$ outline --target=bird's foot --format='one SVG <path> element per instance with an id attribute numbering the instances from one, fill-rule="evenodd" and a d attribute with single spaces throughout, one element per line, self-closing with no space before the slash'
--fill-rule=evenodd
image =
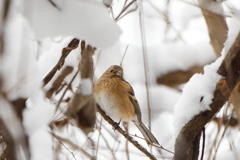
<path id="1" fill-rule="evenodd" d="M 114 121 L 113 129 L 116 130 L 119 126 L 120 123 L 118 122 L 119 123 L 115 122 Z"/>
<path id="2" fill-rule="evenodd" d="M 115 130 L 119 127 L 121 120 L 121 118 L 119 122 L 114 122 L 113 129 Z"/>

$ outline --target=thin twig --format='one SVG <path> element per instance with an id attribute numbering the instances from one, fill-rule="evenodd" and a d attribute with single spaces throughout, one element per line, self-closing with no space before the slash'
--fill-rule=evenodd
<path id="1" fill-rule="evenodd" d="M 58 11 L 62 11 L 60 9 L 56 4 L 56 3 L 51 0 L 48 0 L 52 6 L 54 6 Z"/>
<path id="2" fill-rule="evenodd" d="M 132 139 L 134 138 L 128 135 L 123 129 L 118 126 L 115 130 L 116 130 L 121 134 L 127 139 L 128 139 L 128 141 L 134 145 L 137 149 L 143 153 L 152 160 L 157 160 L 155 156 L 150 153 L 136 141 Z M 116 124 L 110 117 L 106 115 L 104 111 L 102 110 L 101 109 L 98 105 L 97 107 L 97 112 L 99 112 L 104 119 L 111 125 L 114 127 L 115 123 Z"/>
<path id="3" fill-rule="evenodd" d="M 57 111 L 59 107 L 61 102 L 62 102 L 63 98 L 65 95 L 67 91 L 70 87 L 71 83 L 73 82 L 77 75 L 79 71 L 79 69 L 78 69 L 73 77 L 67 86 L 62 95 L 59 101 L 58 100 L 58 104 L 57 104 L 55 112 Z"/>
<path id="4" fill-rule="evenodd" d="M 213 142 L 213 145 L 210 150 L 208 156 L 209 154 L 208 159 L 209 160 L 211 159 L 212 152 L 214 148 L 216 148 L 218 136 L 220 134 L 220 130 L 223 123 L 223 120 L 224 118 L 221 118 L 219 122 L 218 121 L 217 126 L 218 128 L 217 133 Z M 227 109 L 222 109 L 223 110 L 222 115 L 222 117 L 225 117 L 225 114 L 227 114 L 226 111 L 227 113 Z M 220 113 L 220 109 L 217 114 L 216 112 L 215 116 L 210 120 L 213 121 L 214 117 L 216 117 L 218 113 L 220 114 L 219 111 Z M 228 108 L 229 104 L 230 106 L 229 100 L 228 103 L 226 107 L 227 108 Z"/>
<path id="5" fill-rule="evenodd" d="M 67 104 L 58 114 L 59 115 L 57 115 L 53 118 L 52 122 L 54 122 L 58 117 L 58 116 L 62 115 L 60 114 L 64 112 L 63 111 L 67 108 Z"/>
<path id="6" fill-rule="evenodd" d="M 118 21 L 120 17 L 132 4 L 138 0 L 133 0 L 125 7 L 124 7 L 117 17 L 116 16 L 115 21 Z"/>
<path id="7" fill-rule="evenodd" d="M 99 53 L 98 53 L 95 65 L 93 71 L 93 75 L 95 72 L 95 71 L 97 64 L 98 64 L 101 52 L 101 49 L 99 49 Z"/>
<path id="8" fill-rule="evenodd" d="M 117 139 L 117 138 L 118 137 L 113 134 L 112 133 L 111 131 L 102 124 L 102 126 L 113 139 L 119 143 L 121 142 Z M 96 121 L 99 123 L 100 123 L 98 120 Z"/>
<path id="9" fill-rule="evenodd" d="M 58 136 L 52 132 L 50 132 L 53 136 L 54 137 L 62 144 L 64 144 L 61 142 L 64 142 L 68 144 L 73 147 L 74 150 L 81 150 L 79 151 L 83 152 L 83 154 L 92 160 L 93 159 L 95 158 L 93 157 L 87 152 L 83 149 L 78 146 L 69 140 L 61 137 L 59 136 Z"/>
<path id="10" fill-rule="evenodd" d="M 136 7 L 130 10 L 123 14 L 121 15 L 123 16 L 119 17 L 117 21 L 118 21 L 130 13 L 136 11 L 138 8 L 137 4 Z"/>
<path id="11" fill-rule="evenodd" d="M 59 88 L 55 93 L 55 95 L 56 95 L 68 84 L 64 81 Z"/>
<path id="12" fill-rule="evenodd" d="M 156 6 L 157 5 L 155 5 L 149 0 L 147 1 L 153 9 L 154 10 L 161 16 L 162 16 L 165 22 L 166 22 L 166 26 L 168 27 L 168 26 L 172 28 L 172 29 L 176 34 L 179 39 L 184 43 L 186 44 L 186 43 L 183 39 L 180 32 L 173 26 L 169 19 L 169 16 L 164 13 L 161 12 Z"/>
<path id="13" fill-rule="evenodd" d="M 216 155 L 219 147 L 222 140 L 229 125 L 230 120 L 233 115 L 234 110 L 233 109 L 230 117 L 226 125 L 225 126 L 224 130 L 218 144 L 215 150 L 215 154 L 214 155 L 213 160 L 215 160 Z"/>
<path id="14" fill-rule="evenodd" d="M 201 160 L 203 160 L 204 155 L 205 141 L 205 128 L 204 126 L 202 133 L 203 131 L 203 138 L 202 145 L 202 149 Z"/>
<path id="15" fill-rule="evenodd" d="M 122 65 L 122 63 L 126 53 L 129 46 L 129 43 L 126 48 L 122 58 L 120 64 L 121 67 Z"/>
<path id="16" fill-rule="evenodd" d="M 93 134 L 93 132 L 91 132 L 91 136 L 89 136 L 87 137 L 91 144 L 92 150 L 92 155 L 94 155 L 95 151 L 94 153 L 95 145 L 95 144 L 91 137 Z M 93 156 L 93 160 L 97 160 L 96 156 Z"/>
<path id="17" fill-rule="evenodd" d="M 170 153 L 174 155 L 175 153 L 159 145 L 153 144 L 149 144 L 160 149 L 165 150 L 165 151 Z"/>
<path id="18" fill-rule="evenodd" d="M 73 152 L 70 151 L 60 140 L 55 134 L 52 134 L 54 138 L 56 138 L 62 146 L 64 146 L 65 149 L 71 154 L 72 154 L 73 158 L 76 160 L 75 156 L 74 156 Z"/>
<path id="19" fill-rule="evenodd" d="M 147 50 L 146 41 L 144 25 L 144 21 L 142 5 L 142 0 L 139 0 L 139 17 L 141 33 L 142 47 L 142 48 L 144 63 L 145 78 L 146 86 L 147 99 L 148 111 L 148 115 L 149 127 L 150 132 L 151 130 L 151 116 L 150 99 L 149 84 L 148 77 L 149 79 L 148 68 L 148 63 Z"/>
<path id="20" fill-rule="evenodd" d="M 107 147 L 110 151 L 112 155 L 114 160 L 116 160 L 116 158 L 113 151 L 109 145 L 106 139 L 103 135 L 104 134 L 100 134 L 104 141 L 107 146 Z M 100 129 L 101 129 L 100 127 L 99 131 L 100 133 Z M 101 119 L 102 121 L 102 118 Z"/>
<path id="21" fill-rule="evenodd" d="M 128 0 L 125 0 L 123 7 L 124 6 L 125 8 Z"/>
<path id="22" fill-rule="evenodd" d="M 175 153 L 171 151 L 167 149 L 166 149 L 160 145 L 152 144 L 154 143 L 149 143 L 149 145 L 151 145 L 157 148 L 162 149 L 170 153 L 174 154 Z M 128 134 L 130 135 L 137 138 L 144 140 L 147 140 L 143 138 L 138 136 L 135 134 L 136 135 Z"/>
<path id="23" fill-rule="evenodd" d="M 112 16 L 113 21 L 114 19 L 114 14 L 112 8 L 112 6 L 109 7 L 110 11 L 110 12 Z"/>
<path id="24" fill-rule="evenodd" d="M 128 141 L 126 138 L 126 147 L 125 151 L 126 149 L 127 160 L 130 160 L 129 154 Z M 123 125 L 127 133 L 129 134 L 129 122 L 126 122 L 125 125 Z"/>
<path id="25" fill-rule="evenodd" d="M 99 132 L 97 144 L 96 153 L 96 158 L 97 160 L 98 151 L 100 138 L 101 132 L 101 128 L 102 120 L 102 116 L 101 118 L 99 128 Z"/>

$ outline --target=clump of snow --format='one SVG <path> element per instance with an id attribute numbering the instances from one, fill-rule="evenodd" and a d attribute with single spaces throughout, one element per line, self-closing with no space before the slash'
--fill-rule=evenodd
<path id="1" fill-rule="evenodd" d="M 82 94 L 84 96 L 88 96 L 92 94 L 93 86 L 92 80 L 89 78 L 85 78 L 87 79 L 82 79 L 78 89 L 77 92 L 78 94 Z"/>
<path id="2" fill-rule="evenodd" d="M 229 25 L 229 29 L 227 41 L 225 42 L 225 46 L 223 50 L 222 51 L 222 55 L 225 56 L 226 56 L 226 55 L 234 42 L 235 41 L 237 36 L 238 36 L 238 34 L 240 31 L 240 10 L 235 10 L 235 12 L 232 19 L 231 20 Z"/>
<path id="3" fill-rule="evenodd" d="M 48 160 L 52 160 L 54 156 L 52 151 L 53 139 L 51 134 L 44 128 L 40 129 L 40 128 L 29 137 L 30 146 L 31 158 L 33 160 L 42 160 L 40 159 Z"/>
<path id="4" fill-rule="evenodd" d="M 24 4 L 19 1 L 19 7 L 17 3 L 12 3 L 9 15 L 10 15 L 5 24 L 4 32 L 4 52 L 0 59 L 0 69 L 1 77 L 3 81 L 2 91 L 6 93 L 7 98 L 10 100 L 15 100 L 19 98 L 24 98 L 28 99 L 27 103 L 27 107 L 23 113 L 23 123 L 25 131 L 29 138 L 29 142 L 31 154 L 32 159 L 38 159 L 42 155 L 43 159 L 52 159 L 52 138 L 47 130 L 55 109 L 55 107 L 49 103 L 44 99 L 44 93 L 42 89 L 42 80 L 37 63 L 34 52 L 34 34 L 32 29 L 27 20 L 21 13 L 22 9 L 21 4 Z M 3 119 L 5 114 L 9 119 L 7 123 L 10 126 L 17 128 L 19 120 L 15 121 L 14 116 L 9 115 L 7 112 L 8 110 L 1 108 L 1 112 L 0 117 Z M 14 133 L 19 135 L 22 133 L 18 127 L 18 131 L 14 131 Z M 23 157 L 18 156 L 19 159 L 23 159 Z M 41 150 L 36 149 L 41 147 Z M 40 134 L 44 132 L 44 135 Z M 36 134 L 38 135 L 36 138 Z M 45 135 L 49 137 L 43 136 Z M 39 143 L 41 140 L 41 144 Z"/>
<path id="5" fill-rule="evenodd" d="M 100 47 L 109 47 L 116 42 L 119 38 L 121 31 L 114 21 L 109 17 L 107 9 L 104 4 L 99 2 L 95 0 L 81 1 L 69 0 L 53 1 L 57 7 L 54 7 L 49 1 L 35 0 L 31 4 L 28 9 L 32 11 L 33 13 L 26 12 L 25 15 L 28 19 L 32 26 L 35 32 L 37 39 L 40 39 L 51 36 L 72 36 L 76 37 L 80 39 L 85 39 L 93 45 L 96 45 Z"/>
<path id="6" fill-rule="evenodd" d="M 226 42 L 225 41 L 225 46 L 222 52 L 222 56 L 219 58 L 213 63 L 204 67 L 204 73 L 203 75 L 199 74 L 195 74 L 184 87 L 182 95 L 180 99 L 175 106 L 174 111 L 174 123 L 173 123 L 175 131 L 175 137 L 177 137 L 179 133 L 186 123 L 190 121 L 193 117 L 203 111 L 210 109 L 209 106 L 212 102 L 213 94 L 215 90 L 216 83 L 220 80 L 221 76 L 217 74 L 217 70 L 221 64 L 221 63 L 223 59 L 226 55 L 236 38 L 240 30 L 240 11 L 236 11 L 230 23 L 228 38 Z"/>
<path id="7" fill-rule="evenodd" d="M 222 3 L 214 0 L 198 0 L 199 6 L 202 7 L 202 8 L 212 12 L 220 15 L 225 16 L 224 11 L 222 5 Z"/>
<path id="8" fill-rule="evenodd" d="M 7 97 L 11 100 L 15 100 L 19 97 L 23 98 L 27 98 L 35 90 L 36 85 L 40 85 L 40 81 L 39 77 L 35 63 L 34 55 L 32 53 L 34 52 L 33 45 L 33 33 L 28 23 L 24 17 L 18 14 L 19 15 L 12 15 L 5 24 L 6 28 L 4 34 L 5 37 L 4 40 L 6 44 L 4 48 L 4 53 L 2 57 L 1 55 L 0 62 L 0 72 L 4 82 L 3 89 L 5 91 L 8 93 Z"/>
<path id="9" fill-rule="evenodd" d="M 55 106 L 49 103 L 44 99 L 44 95 L 43 91 L 39 88 L 34 92 L 32 96 L 28 99 L 26 104 L 28 109 L 24 110 L 23 115 L 24 119 L 23 120 L 23 124 L 26 131 L 29 136 L 30 148 L 32 159 L 52 159 L 53 155 L 51 150 L 52 146 L 52 138 L 48 130 L 49 126 L 49 124 L 53 116 L 53 114 L 55 110 Z"/>
<path id="10" fill-rule="evenodd" d="M 217 74 L 217 71 L 222 62 L 223 58 L 224 57 L 220 57 L 213 63 L 204 67 L 204 74 L 195 74 L 184 87 L 183 90 L 182 95 L 178 102 L 176 104 L 174 108 L 174 119 L 173 123 L 175 132 L 175 137 L 177 137 L 179 133 L 186 123 L 190 121 L 194 116 L 199 114 L 201 112 L 206 110 L 210 110 L 209 106 L 212 102 L 213 96 L 217 82 L 221 79 L 221 76 Z"/>

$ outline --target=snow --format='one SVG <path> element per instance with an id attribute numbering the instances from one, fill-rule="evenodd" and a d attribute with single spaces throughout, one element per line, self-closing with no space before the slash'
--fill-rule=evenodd
<path id="1" fill-rule="evenodd" d="M 222 5 L 222 3 L 214 0 L 198 0 L 199 6 L 203 8 L 204 9 L 208 10 L 212 12 L 223 16 L 225 15 L 224 12 Z"/>
<path id="2" fill-rule="evenodd" d="M 236 11 L 230 23 L 229 31 L 228 34 L 228 38 L 225 44 L 225 46 L 222 52 L 222 57 L 221 57 L 213 63 L 204 67 L 204 73 L 203 75 L 199 74 L 195 74 L 184 87 L 182 95 L 180 99 L 175 106 L 174 111 L 174 119 L 175 137 L 177 137 L 179 133 L 186 123 L 190 121 L 194 116 L 199 114 L 201 112 L 210 109 L 209 106 L 212 102 L 213 94 L 215 90 L 216 83 L 220 80 L 221 77 L 217 74 L 217 70 L 219 67 L 223 59 L 226 55 L 236 38 L 240 30 L 240 11 Z"/>
<path id="3" fill-rule="evenodd" d="M 228 37 L 226 43 L 225 41 L 225 46 L 222 52 L 222 55 L 226 56 L 226 55 L 230 49 L 235 40 L 238 35 L 238 34 L 240 31 L 240 10 L 235 10 L 233 17 L 230 22 L 229 27 Z"/>
<path id="4" fill-rule="evenodd" d="M 174 127 L 174 134 L 176 138 L 181 130 L 184 126 L 187 123 L 196 115 L 197 115 L 201 112 L 206 110 L 210 110 L 209 104 L 210 105 L 211 104 L 213 97 L 214 92 L 217 84 L 221 78 L 221 76 L 217 74 L 217 71 L 221 64 L 224 57 L 220 57 L 213 63 L 204 67 L 204 74 L 194 74 L 185 86 L 184 86 L 183 90 L 182 95 L 179 100 L 174 107 L 174 119 L 173 123 Z"/>
<path id="5" fill-rule="evenodd" d="M 25 17 L 20 14 L 14 13 L 14 10 L 11 10 L 11 15 L 9 19 L 6 24 L 6 29 L 4 33 L 6 38 L 5 39 L 6 46 L 5 47 L 4 53 L 0 60 L 0 68 L 1 76 L 4 82 L 3 89 L 7 94 L 7 98 L 10 100 L 15 100 L 19 98 L 29 98 L 28 101 L 32 101 L 31 105 L 27 105 L 27 109 L 24 110 L 23 115 L 23 121 L 26 132 L 30 140 L 30 146 L 32 159 L 39 159 L 42 153 L 46 153 L 43 159 L 52 159 L 52 154 L 51 150 L 52 142 L 51 137 L 47 131 L 48 125 L 52 117 L 54 111 L 54 107 L 50 104 L 44 100 L 44 94 L 41 88 L 42 86 L 42 82 L 37 65 L 37 62 L 34 56 L 34 34 L 28 22 Z M 10 123 L 14 118 L 8 114 L 4 114 L 12 119 L 7 122 L 9 126 L 15 126 Z M 18 132 L 14 131 L 13 133 L 21 133 L 18 128 Z M 49 137 L 43 136 L 42 132 Z M 39 147 L 44 149 L 38 150 Z M 14 121 L 15 125 L 18 124 Z M 6 109 L 0 109 L 6 111 Z"/>
<path id="6" fill-rule="evenodd" d="M 30 9 L 33 13 L 30 14 L 28 13 L 23 14 L 27 17 L 31 24 L 38 40 L 51 36 L 74 36 L 80 39 L 86 39 L 91 45 L 105 48 L 109 47 L 117 41 L 121 33 L 121 31 L 117 25 L 112 21 L 108 15 L 107 8 L 101 3 L 95 0 L 82 1 L 70 0 L 66 0 L 54 1 L 54 2 L 58 8 L 56 8 L 48 1 L 34 0 Z"/>
<path id="7" fill-rule="evenodd" d="M 5 41 L 8 45 L 5 48 L 5 54 L 1 57 L 0 62 L 0 72 L 4 75 L 3 77 L 4 83 L 3 90 L 8 91 L 8 98 L 12 100 L 16 99 L 18 97 L 27 98 L 34 90 L 36 86 L 36 82 L 40 83 L 38 75 L 36 71 L 36 66 L 34 65 L 35 61 L 32 53 L 34 52 L 33 47 L 33 34 L 31 29 L 28 23 L 24 17 L 20 15 L 14 15 L 7 21 L 6 26 L 6 30 L 4 33 L 6 37 Z M 16 28 L 19 24 L 22 24 Z"/>
<path id="8" fill-rule="evenodd" d="M 10 101 L 20 98 L 28 98 L 27 107 L 23 113 L 23 124 L 29 139 L 32 159 L 55 159 L 54 150 L 59 143 L 50 133 L 49 123 L 64 115 L 60 113 L 68 103 L 61 103 L 59 110 L 55 113 L 56 104 L 61 96 L 63 91 L 49 99 L 45 99 L 45 93 L 52 85 L 61 72 L 67 66 L 71 66 L 75 69 L 63 80 L 68 84 L 78 68 L 78 64 L 81 57 L 79 47 L 72 51 L 65 60 L 65 64 L 62 69 L 58 71 L 49 84 L 42 88 L 42 80 L 55 65 L 61 56 L 63 48 L 75 37 L 86 40 L 89 45 L 100 47 L 98 54 L 93 55 L 95 71 L 94 78 L 94 83 L 110 65 L 120 64 L 127 45 L 129 45 L 126 55 L 123 61 L 124 78 L 131 84 L 134 90 L 142 112 L 143 123 L 148 127 L 148 112 L 145 79 L 139 22 L 138 11 L 130 13 L 116 23 L 112 20 L 107 8 L 99 1 L 91 0 L 87 1 L 63 0 L 53 0 L 59 8 L 55 8 L 47 1 L 36 0 L 32 1 L 26 0 L 14 0 L 8 21 L 4 32 L 6 47 L 3 55 L 0 59 L 0 75 L 4 82 L 3 90 Z M 231 46 L 239 31 L 240 12 L 236 10 L 230 21 L 228 38 L 221 58 L 215 61 L 215 54 L 209 42 L 209 37 L 205 21 L 199 8 L 180 1 L 172 1 L 167 5 L 165 1 L 151 0 L 158 10 L 153 9 L 149 1 L 143 2 L 145 28 L 148 57 L 150 86 L 149 88 L 152 120 L 151 124 L 152 132 L 163 146 L 173 152 L 175 139 L 183 126 L 195 115 L 202 111 L 209 110 L 209 105 L 212 101 L 215 86 L 221 77 L 216 72 L 223 58 Z M 180 70 L 185 71 L 194 66 L 202 66 L 214 61 L 216 62 L 204 67 L 204 74 L 195 74 L 183 88 L 182 94 L 178 89 L 156 84 L 156 78 L 174 71 Z M 97 129 L 87 137 L 83 132 L 70 121 L 68 125 L 54 132 L 61 137 L 65 137 L 94 156 L 96 154 L 88 139 L 96 143 L 100 134 Z M 105 136 L 110 147 L 115 153 L 116 159 L 125 159 L 125 139 L 120 135 L 112 130 L 111 126 L 103 120 L 101 134 Z M 239 146 L 239 132 L 231 129 L 231 134 L 227 133 L 228 137 L 224 138 L 217 155 L 217 159 L 235 158 L 235 152 L 231 152 L 227 144 L 229 137 L 234 138 L 234 144 Z M 92 81 L 88 79 L 81 79 L 78 75 L 71 85 L 73 92 L 80 91 L 85 95 L 92 95 Z M 100 135 L 98 159 L 111 159 L 112 155 Z M 133 146 L 129 144 L 130 159 L 148 159 Z M 207 8 L 216 13 L 224 14 L 219 2 L 207 2 Z M 114 0 L 112 4 L 115 17 L 121 11 L 124 1 Z M 63 146 L 59 155 L 60 159 L 73 159 L 72 155 Z M 81 152 L 65 144 L 78 160 L 86 158 Z M 129 127 L 129 133 L 141 136 L 141 134 L 131 121 Z M 209 125 L 206 129 L 206 135 L 211 135 L 212 131 L 217 132 L 217 127 Z M 229 0 L 226 4 L 234 4 L 235 8 L 239 8 L 240 4 L 239 0 Z M 149 149 L 145 141 L 134 137 L 140 144 Z M 161 159 L 159 152 L 153 149 L 153 154 Z M 64 98 L 72 97 L 73 93 L 68 91 Z M 163 155 L 171 159 L 172 155 L 162 151 Z M 206 144 L 213 141 L 214 135 L 206 140 Z M 97 114 L 97 126 L 102 118 Z M 224 5 L 224 10 L 228 9 L 228 14 L 231 15 L 230 9 Z M 169 17 L 169 24 L 163 19 Z M 193 3 L 191 0 L 185 1 Z"/>
<path id="9" fill-rule="evenodd" d="M 77 94 L 82 94 L 84 96 L 88 96 L 92 94 L 93 87 L 92 80 L 89 78 L 85 78 L 87 79 L 81 79 L 81 82 L 77 91 L 79 93 Z"/>
<path id="10" fill-rule="evenodd" d="M 54 155 L 53 156 L 52 149 L 52 145 L 53 145 L 52 141 L 52 137 L 49 132 L 46 131 L 46 129 L 37 129 L 36 132 L 29 137 L 30 147 L 31 155 L 31 159 L 36 160 L 41 160 L 43 159 L 48 160 L 52 160 Z"/>
<path id="11" fill-rule="evenodd" d="M 175 135 L 177 138 L 177 136 L 186 123 L 190 121 L 194 116 L 199 114 L 201 112 L 210 109 L 209 106 L 212 102 L 213 94 L 215 90 L 216 83 L 220 80 L 221 77 L 217 74 L 217 70 L 221 64 L 221 63 L 223 59 L 235 40 L 240 30 L 240 15 L 238 10 L 234 15 L 233 19 L 231 20 L 229 29 L 228 38 L 225 44 L 225 47 L 222 52 L 222 56 L 217 60 L 213 63 L 204 67 L 204 73 L 203 75 L 199 74 L 195 74 L 184 87 L 182 95 L 180 99 L 175 106 L 174 111 L 174 121 Z"/>

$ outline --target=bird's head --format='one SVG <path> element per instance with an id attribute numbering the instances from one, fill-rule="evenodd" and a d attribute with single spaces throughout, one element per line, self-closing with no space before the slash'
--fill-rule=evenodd
<path id="1" fill-rule="evenodd" d="M 120 66 L 116 65 L 111 65 L 113 66 L 109 67 L 105 73 L 109 75 L 116 75 L 122 77 L 123 75 L 123 70 Z"/>

